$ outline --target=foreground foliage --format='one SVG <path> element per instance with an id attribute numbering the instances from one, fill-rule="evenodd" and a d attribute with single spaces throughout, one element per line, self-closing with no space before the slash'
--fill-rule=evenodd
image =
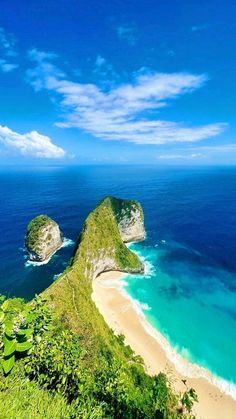
<path id="1" fill-rule="evenodd" d="M 96 355 L 96 364 L 90 354 L 90 347 L 84 344 L 83 337 L 70 331 L 63 320 L 56 317 L 49 308 L 47 302 L 42 297 L 36 296 L 32 302 L 26 304 L 20 299 L 0 300 L 1 311 L 4 315 L 1 322 L 1 362 L 2 366 L 0 390 L 0 418 L 26 418 L 30 417 L 67 418 L 168 418 L 191 417 L 191 406 L 196 397 L 193 388 L 181 395 L 175 394 L 166 375 L 162 373 L 153 378 L 145 374 L 140 357 L 136 357 L 129 346 L 125 346 L 123 337 L 111 335 L 114 351 L 103 341 L 99 351 Z M 9 336 L 9 321 L 11 326 L 12 342 L 15 341 L 15 366 L 10 369 L 5 368 L 6 349 L 8 344 L 3 336 Z M 18 351 L 17 342 L 19 330 L 29 346 L 25 345 L 25 350 Z"/>

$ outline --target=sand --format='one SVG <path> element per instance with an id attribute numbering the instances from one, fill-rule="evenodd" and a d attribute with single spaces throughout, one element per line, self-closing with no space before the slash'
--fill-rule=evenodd
<path id="1" fill-rule="evenodd" d="M 92 297 L 97 307 L 107 323 L 116 334 L 124 334 L 126 344 L 130 345 L 137 355 L 141 355 L 144 361 L 146 370 L 149 374 L 153 375 L 163 371 L 170 375 L 176 390 L 184 391 L 188 388 L 192 387 L 197 391 L 199 402 L 195 404 L 193 412 L 198 419 L 202 418 L 207 419 L 236 419 L 236 400 L 222 392 L 219 388 L 212 384 L 205 378 L 191 378 L 179 372 L 171 361 L 166 352 L 163 348 L 168 346 L 164 338 L 147 323 L 141 311 L 139 312 L 133 301 L 122 289 L 122 276 L 124 275 L 119 272 L 108 272 L 100 275 L 93 283 L 93 293 Z M 194 374 L 195 369 L 199 377 L 201 370 L 181 358 L 182 368 L 185 363 L 184 371 L 188 371 L 188 374 Z M 207 370 L 202 370 L 203 377 Z M 185 385 L 181 380 L 186 380 Z M 210 372 L 208 378 L 211 379 Z"/>

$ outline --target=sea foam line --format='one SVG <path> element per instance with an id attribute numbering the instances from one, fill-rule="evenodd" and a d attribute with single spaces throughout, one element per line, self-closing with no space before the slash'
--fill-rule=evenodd
<path id="1" fill-rule="evenodd" d="M 68 238 L 64 237 L 61 246 L 54 251 L 50 256 L 50 257 L 43 261 L 42 262 L 36 261 L 27 260 L 25 263 L 25 267 L 34 266 L 39 266 L 47 264 L 51 259 L 56 252 L 60 249 L 66 247 L 68 247 L 74 245 L 74 241 Z"/>
<path id="2" fill-rule="evenodd" d="M 211 384 L 215 386 L 223 393 L 230 396 L 236 400 L 236 385 L 232 382 L 226 380 L 213 374 L 210 370 L 190 361 L 178 352 L 176 348 L 171 345 L 166 337 L 155 327 L 151 324 L 145 314 L 145 311 L 151 310 L 150 306 L 135 299 L 129 294 L 126 288 L 128 284 L 125 280 L 128 274 L 123 274 L 122 277 L 111 280 L 105 286 L 109 288 L 115 288 L 127 299 L 131 302 L 133 308 L 139 316 L 141 324 L 147 333 L 155 339 L 162 348 L 170 362 L 174 365 L 175 369 L 181 374 L 189 378 L 204 378 Z M 152 264 L 143 257 L 140 252 L 135 252 L 144 262 L 145 266 L 144 275 L 148 277 L 155 268 Z M 182 352 L 188 353 L 188 349 L 183 347 Z"/>
<path id="3" fill-rule="evenodd" d="M 177 349 L 170 344 L 166 337 L 164 337 L 160 331 L 155 327 L 151 325 L 145 314 L 145 311 L 150 311 L 151 307 L 147 304 L 132 298 L 124 287 L 128 284 L 123 278 L 118 286 L 119 278 L 113 281 L 112 287 L 117 288 L 123 295 L 127 299 L 131 302 L 133 308 L 139 316 L 141 324 L 147 333 L 155 339 L 162 348 L 170 362 L 174 365 L 176 370 L 182 375 L 186 376 L 190 378 L 205 378 L 209 382 L 220 389 L 220 391 L 230 396 L 236 400 L 236 386 L 235 384 L 213 374 L 208 369 L 201 366 L 188 360 L 178 353 Z M 189 350 L 185 349 L 186 353 Z"/>

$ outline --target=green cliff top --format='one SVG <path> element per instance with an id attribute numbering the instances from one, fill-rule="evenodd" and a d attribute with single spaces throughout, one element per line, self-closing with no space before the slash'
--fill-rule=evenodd
<path id="1" fill-rule="evenodd" d="M 142 208 L 139 202 L 134 200 L 121 199 L 114 197 L 109 196 L 105 198 L 100 202 L 107 206 L 111 208 L 118 222 L 126 213 L 127 216 L 131 216 L 132 210 L 136 210 L 140 212 L 140 215 L 142 222 L 144 218 Z"/>
<path id="2" fill-rule="evenodd" d="M 126 210 L 126 216 L 127 214 L 127 208 L 130 213 L 133 206 L 142 207 L 135 201 L 131 201 L 118 199 L 111 197 L 105 197 L 89 215 L 86 220 L 80 237 L 74 263 L 77 268 L 78 265 L 84 274 L 85 274 L 92 280 L 93 262 L 103 258 L 112 258 L 114 261 L 114 265 L 113 269 L 129 272 L 138 272 L 142 271 L 142 264 L 137 255 L 127 248 L 127 247 L 123 242 L 118 228 L 117 219 L 122 219 L 122 210 Z"/>

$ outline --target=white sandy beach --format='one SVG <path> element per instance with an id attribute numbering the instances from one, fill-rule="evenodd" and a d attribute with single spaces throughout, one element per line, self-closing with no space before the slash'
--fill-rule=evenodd
<path id="1" fill-rule="evenodd" d="M 199 403 L 195 404 L 194 412 L 197 418 L 212 419 L 236 419 L 236 400 L 223 392 L 216 386 L 211 383 L 212 377 L 210 373 L 181 359 L 181 373 L 177 370 L 174 364 L 170 359 L 171 353 L 166 354 L 172 350 L 163 337 L 148 324 L 141 312 L 137 308 L 131 298 L 122 291 L 122 276 L 124 275 L 119 272 L 108 272 L 100 275 L 93 283 L 93 293 L 92 297 L 97 307 L 107 323 L 113 330 L 117 334 L 124 334 L 126 343 L 132 347 L 136 354 L 141 355 L 144 361 L 147 372 L 152 375 L 157 374 L 161 371 L 171 374 L 176 389 L 184 391 L 186 389 L 185 385 L 181 380 L 185 379 L 188 388 L 192 387 L 196 390 L 199 399 Z M 209 379 L 203 378 L 205 373 Z M 200 375 L 203 376 L 199 378 L 192 378 Z"/>

